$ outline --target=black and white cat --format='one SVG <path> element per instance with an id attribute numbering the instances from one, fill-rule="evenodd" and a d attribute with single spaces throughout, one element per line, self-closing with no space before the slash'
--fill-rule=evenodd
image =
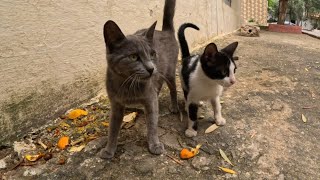
<path id="1" fill-rule="evenodd" d="M 207 45 L 202 55 L 190 55 L 187 42 L 184 34 L 184 30 L 189 27 L 199 30 L 199 29 L 196 25 L 189 23 L 185 23 L 178 29 L 178 37 L 181 49 L 182 57 L 182 67 L 180 76 L 184 93 L 186 110 L 188 114 L 188 127 L 184 134 L 188 137 L 193 137 L 197 135 L 197 112 L 200 101 L 205 101 L 210 100 L 213 108 L 215 121 L 216 125 L 224 125 L 226 121 L 221 114 L 220 96 L 222 95 L 223 88 L 231 86 L 236 82 L 235 73 L 237 67 L 234 60 L 238 59 L 233 57 L 233 55 L 238 45 L 238 42 L 232 43 L 220 51 L 218 51 L 216 44 L 212 43 Z"/>

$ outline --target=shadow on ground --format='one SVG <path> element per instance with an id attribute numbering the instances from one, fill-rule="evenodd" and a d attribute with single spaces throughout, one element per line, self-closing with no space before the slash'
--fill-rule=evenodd
<path id="1" fill-rule="evenodd" d="M 20 161 L 16 153 L 12 153 L 12 146 L 0 148 L 0 172 L 4 179 L 143 179 L 295 179 L 320 179 L 320 146 L 318 142 L 320 123 L 319 119 L 320 111 L 319 91 L 320 83 L 320 40 L 304 35 L 274 33 L 262 31 L 261 37 L 250 38 L 233 35 L 226 36 L 222 39 L 215 40 L 219 47 L 223 47 L 232 41 L 239 41 L 239 47 L 237 53 L 240 59 L 237 63 L 238 67 L 236 75 L 238 82 L 224 93 L 222 113 L 227 120 L 227 124 L 208 134 L 203 133 L 211 124 L 208 119 L 211 115 L 211 107 L 206 104 L 201 108 L 200 116 L 205 116 L 199 122 L 198 136 L 191 139 L 184 136 L 185 123 L 180 121 L 178 116 L 170 114 L 168 91 L 165 87 L 160 99 L 160 115 L 159 132 L 168 154 L 177 158 L 181 149 L 185 147 L 193 147 L 199 143 L 203 144 L 200 153 L 194 158 L 183 161 L 181 165 L 164 155 L 158 156 L 152 155 L 147 151 L 145 118 L 141 113 L 134 124 L 121 130 L 118 149 L 115 158 L 109 163 L 97 157 L 97 153 L 106 142 L 105 130 L 99 126 L 99 137 L 89 142 L 81 152 L 71 154 L 66 151 L 57 151 L 53 158 L 47 161 L 41 160 L 35 163 L 16 166 Z M 99 102 L 101 107 L 100 119 L 106 120 L 108 116 L 108 101 Z M 222 159 L 219 153 L 219 149 L 223 150 L 235 165 L 230 165 Z M 236 171 L 235 175 L 227 174 L 219 170 L 218 166 L 230 168 Z M 180 107 L 183 108 L 183 95 L 179 86 L 179 97 Z M 61 156 L 65 156 L 65 163 L 61 166 L 57 162 Z M 303 122 L 301 118 L 302 113 L 307 118 L 307 122 Z"/>

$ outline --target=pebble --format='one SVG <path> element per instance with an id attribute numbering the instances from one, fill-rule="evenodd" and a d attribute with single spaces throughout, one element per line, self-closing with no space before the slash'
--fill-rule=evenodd
<path id="1" fill-rule="evenodd" d="M 210 160 L 205 157 L 194 157 L 191 164 L 192 164 L 193 167 L 198 170 L 208 170 L 208 167 L 206 167 L 210 164 Z"/>
<path id="2" fill-rule="evenodd" d="M 134 169 L 139 173 L 144 174 L 152 173 L 153 172 L 153 168 L 154 170 L 156 165 L 155 162 L 151 159 L 145 159 L 145 160 L 138 162 L 134 165 Z"/>

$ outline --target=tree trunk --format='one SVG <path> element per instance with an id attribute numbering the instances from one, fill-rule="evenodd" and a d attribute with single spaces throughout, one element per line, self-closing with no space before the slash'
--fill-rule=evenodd
<path id="1" fill-rule="evenodd" d="M 279 0 L 279 13 L 278 20 L 278 24 L 284 24 L 286 17 L 286 12 L 288 5 L 288 0 Z"/>

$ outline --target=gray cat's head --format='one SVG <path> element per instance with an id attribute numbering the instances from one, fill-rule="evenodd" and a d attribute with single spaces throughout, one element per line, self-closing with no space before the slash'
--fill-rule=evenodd
<path id="1" fill-rule="evenodd" d="M 156 22 L 148 29 L 139 32 L 132 35 L 125 36 L 115 22 L 111 21 L 107 21 L 104 26 L 104 37 L 107 51 L 107 55 L 108 67 L 112 72 L 126 79 L 135 76 L 142 81 L 149 80 L 152 75 L 156 72 L 156 68 L 155 63 L 157 60 L 157 55 L 153 45 L 153 38 Z"/>

